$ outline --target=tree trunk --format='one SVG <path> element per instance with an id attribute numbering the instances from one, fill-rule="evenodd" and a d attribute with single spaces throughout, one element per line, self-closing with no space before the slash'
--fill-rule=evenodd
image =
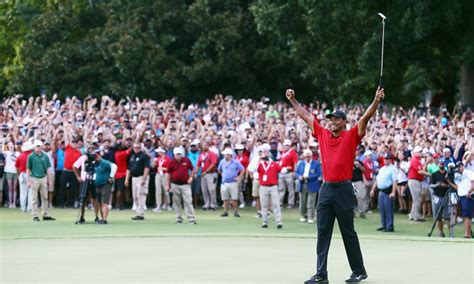
<path id="1" fill-rule="evenodd" d="M 461 103 L 463 107 L 469 107 L 474 110 L 474 66 L 466 63 L 461 66 L 460 75 L 459 88 Z"/>

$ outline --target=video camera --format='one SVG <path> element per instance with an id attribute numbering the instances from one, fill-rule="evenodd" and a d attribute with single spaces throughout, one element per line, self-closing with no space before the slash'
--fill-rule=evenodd
<path id="1" fill-rule="evenodd" d="M 95 157 L 95 153 L 88 152 L 86 155 L 87 155 L 87 159 L 84 164 L 86 173 L 90 174 L 91 175 L 94 173 L 95 169 L 96 160 Z"/>
<path id="2" fill-rule="evenodd" d="M 451 162 L 447 166 L 447 179 L 453 183 L 454 183 L 455 178 L 455 174 L 458 173 L 459 173 L 459 169 L 458 165 L 455 164 Z"/>

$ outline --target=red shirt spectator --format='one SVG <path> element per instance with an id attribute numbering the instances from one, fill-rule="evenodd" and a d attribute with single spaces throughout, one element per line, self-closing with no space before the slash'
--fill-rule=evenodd
<path id="1" fill-rule="evenodd" d="M 202 171 L 205 172 L 212 166 L 215 165 L 214 168 L 208 173 L 212 173 L 216 171 L 216 167 L 218 160 L 218 159 L 217 155 L 213 152 L 209 150 L 206 152 L 204 152 L 200 153 L 197 163 L 201 168 Z"/>
<path id="2" fill-rule="evenodd" d="M 374 168 L 374 164 L 371 158 L 369 157 L 365 157 L 364 161 L 363 159 L 364 170 L 363 175 L 365 178 L 365 179 L 369 181 L 373 179 L 373 174 L 374 174 L 373 170 Z"/>
<path id="3" fill-rule="evenodd" d="M 27 166 L 27 162 L 29 155 L 33 152 L 30 150 L 28 151 L 22 152 L 18 157 L 15 163 L 15 167 L 19 170 L 19 173 L 25 173 L 26 171 Z"/>
<path id="4" fill-rule="evenodd" d="M 80 157 L 82 156 L 82 155 L 79 149 L 73 148 L 69 145 L 67 145 L 65 149 L 64 166 L 64 170 L 67 170 L 72 171 L 74 162 Z"/>
<path id="5" fill-rule="evenodd" d="M 281 155 L 280 166 L 283 168 L 288 167 L 288 172 L 292 172 L 296 169 L 294 169 L 295 165 L 298 161 L 298 155 L 294 149 L 289 149 L 289 150 Z"/>
<path id="6" fill-rule="evenodd" d="M 421 162 L 421 157 L 416 155 L 414 155 L 411 160 L 409 168 L 408 177 L 408 179 L 415 179 L 421 181 L 425 178 L 424 177 L 422 174 L 419 174 L 419 171 L 423 169 L 423 166 Z"/>
<path id="7" fill-rule="evenodd" d="M 155 160 L 155 164 L 157 168 L 157 172 L 161 175 L 167 173 L 168 171 L 168 167 L 170 163 L 171 159 L 166 155 L 162 155 L 164 156 L 158 156 Z"/>
<path id="8" fill-rule="evenodd" d="M 259 175 L 259 184 L 262 186 L 273 186 L 278 184 L 278 175 L 281 170 L 281 166 L 277 162 L 271 161 L 263 161 L 261 162 L 260 162 L 257 170 Z"/>
<path id="9" fill-rule="evenodd" d="M 245 154 L 244 152 L 242 155 L 236 157 L 237 160 L 241 163 L 244 168 L 244 169 L 248 169 L 247 168 L 249 164 L 249 159 Z"/>
<path id="10" fill-rule="evenodd" d="M 128 157 L 130 153 L 130 150 L 118 150 L 120 151 L 115 151 L 115 160 L 117 167 L 117 171 L 115 177 L 116 179 L 120 179 L 126 177 L 127 165 Z"/>
<path id="11" fill-rule="evenodd" d="M 179 161 L 175 159 L 172 159 L 169 163 L 168 168 L 168 172 L 170 175 L 170 179 L 171 183 L 172 183 L 180 185 L 187 184 L 188 180 L 190 176 L 190 171 L 192 171 L 193 167 L 191 162 L 188 158 L 184 157 L 182 157 Z"/>
<path id="12" fill-rule="evenodd" d="M 342 131 L 338 137 L 334 137 L 330 131 L 320 126 L 316 119 L 314 120 L 313 127 L 314 130 L 312 135 L 319 141 L 320 151 L 321 155 L 324 180 L 330 182 L 337 182 L 351 180 L 352 178 L 353 167 L 357 145 L 361 142 L 363 136 L 358 136 L 358 127 L 357 125 L 348 131 Z"/>

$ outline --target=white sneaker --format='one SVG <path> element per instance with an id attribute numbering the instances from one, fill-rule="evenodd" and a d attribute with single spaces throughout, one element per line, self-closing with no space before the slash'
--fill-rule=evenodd
<path id="1" fill-rule="evenodd" d="M 252 202 L 252 207 L 256 208 L 254 207 L 256 207 L 256 202 L 254 199 Z"/>
<path id="2" fill-rule="evenodd" d="M 241 209 L 245 208 L 245 204 L 243 201 L 239 206 L 240 210 Z"/>
<path id="3" fill-rule="evenodd" d="M 108 206 L 109 211 L 110 210 L 112 210 L 112 205 L 110 203 Z"/>
<path id="4" fill-rule="evenodd" d="M 312 224 L 316 222 L 312 219 L 309 219 L 308 222 L 310 224 Z"/>
<path id="5" fill-rule="evenodd" d="M 159 208 L 161 207 L 155 207 L 157 208 L 153 209 L 153 212 L 158 213 L 162 212 L 163 211 Z"/>
<path id="6" fill-rule="evenodd" d="M 145 212 L 147 210 L 147 206 L 145 204 L 144 208 Z"/>
<path id="7" fill-rule="evenodd" d="M 300 222 L 307 222 L 307 219 L 305 218 L 300 218 Z"/>

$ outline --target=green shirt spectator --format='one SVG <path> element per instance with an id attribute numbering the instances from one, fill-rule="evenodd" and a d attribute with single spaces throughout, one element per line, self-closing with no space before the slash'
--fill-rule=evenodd
<path id="1" fill-rule="evenodd" d="M 95 182 L 94 182 L 96 187 L 101 187 L 105 185 L 108 181 L 110 177 L 111 170 L 111 166 L 110 162 L 101 158 L 100 160 L 96 162 L 95 169 L 96 179 L 95 177 Z"/>
<path id="2" fill-rule="evenodd" d="M 439 166 L 435 163 L 432 163 L 428 165 L 427 168 L 428 172 L 431 174 L 432 174 L 438 171 L 439 170 Z"/>
<path id="3" fill-rule="evenodd" d="M 51 165 L 49 160 L 47 156 L 42 152 L 38 153 L 34 152 L 29 155 L 27 162 L 27 167 L 31 172 L 31 176 L 37 178 L 42 178 L 46 176 L 47 174 L 47 169 L 52 166 Z"/>

